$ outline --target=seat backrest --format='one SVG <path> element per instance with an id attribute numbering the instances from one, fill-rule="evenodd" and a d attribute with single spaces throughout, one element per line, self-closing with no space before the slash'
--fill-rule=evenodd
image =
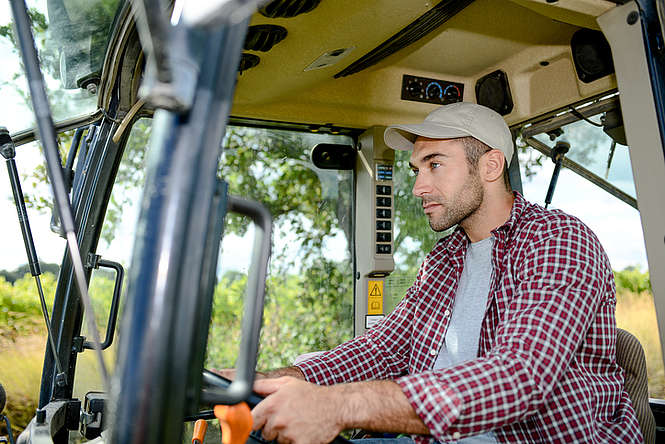
<path id="1" fill-rule="evenodd" d="M 651 444 L 655 443 L 655 433 L 656 429 L 654 417 L 649 405 L 648 392 L 648 385 L 645 354 L 640 343 L 637 338 L 630 333 L 621 329 L 617 329 L 617 342 L 616 346 L 617 362 L 622 368 L 625 374 L 625 381 L 624 386 L 630 398 L 638 420 L 646 444 Z"/>

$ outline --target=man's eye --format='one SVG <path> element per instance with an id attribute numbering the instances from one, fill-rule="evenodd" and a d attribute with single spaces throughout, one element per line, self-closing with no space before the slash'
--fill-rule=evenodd
<path id="1" fill-rule="evenodd" d="M 431 162 L 430 164 L 430 168 L 433 169 L 438 168 L 440 165 L 440 163 L 436 162 Z"/>

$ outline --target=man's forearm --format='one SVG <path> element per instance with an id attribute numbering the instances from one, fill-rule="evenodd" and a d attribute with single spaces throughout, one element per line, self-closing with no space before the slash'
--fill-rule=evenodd
<path id="1" fill-rule="evenodd" d="M 430 434 L 428 429 L 414 410 L 399 385 L 392 381 L 384 380 L 382 381 L 371 381 L 336 385 L 328 387 L 335 395 L 343 400 L 342 419 L 344 429 L 360 428 L 365 430 L 387 432 L 417 434 Z"/>
<path id="2" fill-rule="evenodd" d="M 289 366 L 291 367 L 286 367 L 272 370 L 265 372 L 257 372 L 257 374 L 267 378 L 276 378 L 284 376 L 288 376 L 296 378 L 296 379 L 305 380 L 304 374 L 298 367 L 294 366 Z"/>

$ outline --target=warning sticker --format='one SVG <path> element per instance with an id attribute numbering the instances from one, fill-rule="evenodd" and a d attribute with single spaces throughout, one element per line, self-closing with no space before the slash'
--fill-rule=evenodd
<path id="1" fill-rule="evenodd" d="M 383 314 L 383 286 L 384 282 L 380 280 L 368 280 L 368 294 L 367 315 L 376 315 Z"/>

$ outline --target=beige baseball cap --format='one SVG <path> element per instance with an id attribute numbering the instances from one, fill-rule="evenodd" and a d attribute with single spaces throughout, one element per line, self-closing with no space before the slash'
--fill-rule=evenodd
<path id="1" fill-rule="evenodd" d="M 501 115 L 487 107 L 469 102 L 459 102 L 442 106 L 429 113 L 422 124 L 404 125 L 391 125 L 384 131 L 384 140 L 387 146 L 396 150 L 412 150 L 416 139 L 419 136 L 436 139 L 447 139 L 471 136 L 479 140 L 492 148 L 502 151 L 509 164 L 514 151 L 514 146 L 510 130 Z"/>

